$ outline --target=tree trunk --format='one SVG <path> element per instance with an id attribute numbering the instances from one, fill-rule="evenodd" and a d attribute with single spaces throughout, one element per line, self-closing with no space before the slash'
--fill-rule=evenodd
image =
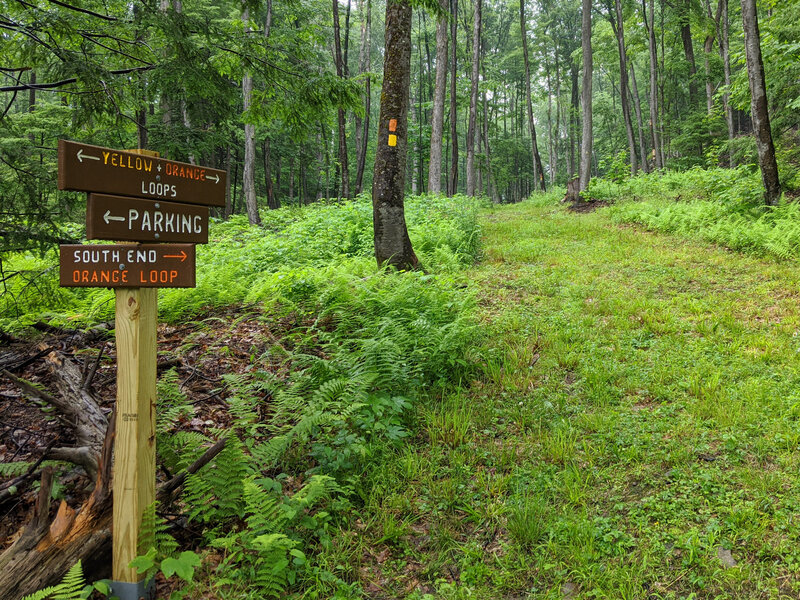
<path id="1" fill-rule="evenodd" d="M 530 71 L 526 28 L 525 9 L 525 0 L 520 0 L 520 23 L 522 42 L 524 65 L 524 70 L 528 124 L 531 135 L 532 143 L 532 157 L 534 180 L 534 187 L 539 186 L 542 192 L 546 191 L 544 175 L 541 159 L 539 154 L 535 124 L 533 116 L 530 77 Z"/>
<path id="2" fill-rule="evenodd" d="M 226 190 L 224 214 L 226 220 L 233 214 L 233 212 L 231 189 L 231 161 L 232 161 L 230 144 L 228 144 L 226 148 L 226 158 L 225 162 L 226 178 Z"/>
<path id="3" fill-rule="evenodd" d="M 433 194 L 441 194 L 442 153 L 444 108 L 447 84 L 448 44 L 448 22 L 446 17 L 442 16 L 437 19 L 436 32 L 436 77 L 432 111 L 431 126 L 430 154 L 428 180 L 428 193 Z"/>
<path id="4" fill-rule="evenodd" d="M 338 118 L 338 169 L 341 174 L 341 185 L 339 189 L 339 199 L 343 198 L 350 198 L 348 161 L 346 137 L 347 134 L 345 112 L 343 108 L 339 108 L 337 112 Z M 334 57 L 337 76 L 340 78 L 345 78 L 344 66 L 343 62 L 341 45 L 338 4 L 338 0 L 332 0 L 334 32 Z"/>
<path id="5" fill-rule="evenodd" d="M 548 96 L 548 110 L 547 114 L 548 126 L 548 153 L 549 177 L 551 188 L 554 184 L 555 180 L 555 153 L 553 132 L 552 113 L 553 104 L 552 99 L 552 95 L 551 76 L 550 72 L 549 61 L 545 60 L 546 79 Z"/>
<path id="6" fill-rule="evenodd" d="M 355 121 L 356 135 L 357 172 L 355 186 L 355 195 L 361 194 L 363 187 L 363 179 L 369 135 L 369 131 L 371 100 L 371 80 L 368 76 L 365 83 L 364 99 L 365 109 L 363 124 L 361 117 L 356 113 Z M 359 74 L 368 73 L 371 66 L 371 0 L 366 0 L 366 17 L 362 16 L 361 35 L 361 41 L 359 55 Z M 359 13 L 361 14 L 363 6 L 363 0 L 359 1 Z"/>
<path id="7" fill-rule="evenodd" d="M 258 210 L 255 183 L 255 124 L 245 122 L 244 129 L 244 154 L 243 177 L 243 192 L 249 223 L 253 225 L 260 224 L 260 216 Z M 252 76 L 246 70 L 242 81 L 244 118 L 247 119 L 252 97 L 253 83 Z M 242 13 L 242 19 L 246 36 L 250 30 L 248 23 L 249 19 L 249 11 L 246 7 Z"/>
<path id="8" fill-rule="evenodd" d="M 751 108 L 754 131 L 756 139 L 762 178 L 765 189 L 765 200 L 768 205 L 777 205 L 781 194 L 781 190 L 768 110 L 768 102 L 764 71 L 760 45 L 760 36 L 757 13 L 756 0 L 741 0 L 742 13 L 745 37 L 745 49 L 748 77 L 751 96 Z"/>
<path id="9" fill-rule="evenodd" d="M 591 10 L 592 6 L 592 0 L 582 0 L 582 37 L 583 75 L 581 99 L 582 107 L 582 128 L 581 155 L 579 177 L 579 191 L 582 192 L 587 189 L 591 175 L 593 138 L 592 123 L 592 87 L 593 61 L 591 40 L 592 28 Z"/>
<path id="10" fill-rule="evenodd" d="M 733 110 L 730 103 L 731 74 L 729 48 L 729 25 L 728 0 L 718 0 L 721 7 L 721 14 L 720 51 L 723 62 L 725 91 L 723 95 L 723 101 L 725 117 L 728 132 L 729 150 L 729 167 L 734 169 L 735 163 L 733 153 L 730 148 L 735 135 L 734 127 Z"/>
<path id="11" fill-rule="evenodd" d="M 690 76 L 689 78 L 690 100 L 690 106 L 692 109 L 697 105 L 699 93 L 697 82 L 697 71 L 690 25 L 690 15 L 691 7 L 690 0 L 684 0 L 680 18 L 681 39 L 683 44 L 685 57 L 689 67 Z"/>
<path id="12" fill-rule="evenodd" d="M 269 139 L 266 139 L 263 144 L 265 180 L 268 208 L 273 210 L 280 208 L 280 199 L 276 196 L 272 181 L 270 159 L 270 144 Z"/>
<path id="13" fill-rule="evenodd" d="M 649 97 L 650 125 L 655 167 L 657 169 L 663 169 L 664 163 L 659 128 L 659 111 L 658 100 L 657 51 L 655 31 L 654 8 L 654 0 L 649 0 L 649 18 L 645 0 L 642 0 L 642 7 L 645 23 L 648 33 L 650 64 L 650 82 Z"/>
<path id="14" fill-rule="evenodd" d="M 458 150 L 457 127 L 457 92 L 456 88 L 457 68 L 457 30 L 458 0 L 450 0 L 451 12 L 451 36 L 452 42 L 451 65 L 450 114 L 451 162 L 447 188 L 449 197 L 457 193 L 458 175 Z"/>
<path id="15" fill-rule="evenodd" d="M 721 0 L 717 6 L 716 15 L 712 18 L 710 0 L 705 0 L 706 14 L 707 17 L 714 20 L 715 26 L 714 30 L 705 37 L 704 44 L 704 61 L 705 81 L 707 108 L 707 113 L 710 117 L 713 113 L 713 102 L 714 86 L 711 77 L 711 70 L 710 57 L 713 50 L 713 44 L 716 36 L 714 35 L 719 28 L 722 5 Z"/>
<path id="16" fill-rule="evenodd" d="M 575 62 L 571 61 L 570 71 L 571 83 L 571 98 L 569 122 L 569 143 L 570 147 L 568 171 L 569 171 L 568 180 L 574 179 L 577 171 L 576 165 L 575 154 L 576 138 L 578 133 L 579 97 L 579 89 L 578 68 Z"/>
<path id="17" fill-rule="evenodd" d="M 408 234 L 404 214 L 404 201 L 410 79 L 412 8 L 407 0 L 387 0 L 385 24 L 385 53 L 383 83 L 380 106 L 379 128 L 372 190 L 375 257 L 379 265 L 388 264 L 400 269 L 410 269 L 418 266 L 418 260 L 413 250 Z"/>
<path id="18" fill-rule="evenodd" d="M 639 92 L 633 64 L 631 63 L 629 68 L 631 87 L 632 100 L 637 121 L 639 136 L 639 144 L 642 170 L 646 173 L 649 173 L 649 166 L 646 148 L 645 136 L 646 137 L 643 121 Z"/>
<path id="19" fill-rule="evenodd" d="M 467 133 L 466 184 L 466 195 L 472 197 L 476 195 L 475 145 L 476 119 L 478 95 L 481 25 L 481 0 L 474 0 L 474 18 L 472 42 L 473 46 L 472 51 L 471 88 Z"/>
<path id="20" fill-rule="evenodd" d="M 616 19 L 611 13 L 609 7 L 609 13 L 611 24 L 617 39 L 620 69 L 620 92 L 621 104 L 626 131 L 629 149 L 629 157 L 631 169 L 631 176 L 635 176 L 638 170 L 636 150 L 636 142 L 633 127 L 630 106 L 628 100 L 628 77 L 627 58 L 624 37 L 624 22 L 621 4 L 620 0 L 614 0 Z"/>

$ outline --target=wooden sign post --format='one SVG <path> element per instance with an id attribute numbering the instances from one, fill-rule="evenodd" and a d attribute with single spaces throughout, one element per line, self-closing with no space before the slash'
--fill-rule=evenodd
<path id="1" fill-rule="evenodd" d="M 157 332 L 157 287 L 195 287 L 195 248 L 193 243 L 139 243 L 106 245 L 61 245 L 60 280 L 62 287 L 115 287 L 116 305 L 117 383 L 115 449 L 113 476 L 112 567 L 112 594 L 122 600 L 151 600 L 155 597 L 153 582 L 145 582 L 129 564 L 146 548 L 140 548 L 140 529 L 145 512 L 155 502 L 155 431 Z M 87 236 L 91 239 L 137 242 L 208 242 L 208 206 L 224 206 L 226 184 L 224 171 L 162 159 L 152 152 L 117 150 L 59 140 L 59 189 L 91 192 L 87 208 Z"/>

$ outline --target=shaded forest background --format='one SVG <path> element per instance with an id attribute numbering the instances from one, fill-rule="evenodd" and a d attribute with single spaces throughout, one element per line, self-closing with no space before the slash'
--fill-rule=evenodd
<path id="1" fill-rule="evenodd" d="M 381 84 L 385 4 L 380 0 L 257 2 L 159 2 L 3 2 L 0 43 L 3 103 L 0 107 L 0 233 L 3 250 L 17 250 L 82 237 L 71 223 L 81 221 L 81 195 L 55 190 L 55 140 L 64 137 L 117 148 L 143 147 L 161 152 L 161 156 L 228 169 L 231 183 L 226 214 L 245 212 L 247 203 L 261 208 L 353 196 L 370 189 Z M 545 186 L 564 185 L 578 173 L 582 125 L 581 0 L 474 1 L 450 0 L 439 16 L 415 7 L 413 19 L 407 186 L 409 194 L 436 191 L 485 195 L 498 202 L 519 201 L 533 190 L 535 177 Z M 723 0 L 601 0 L 592 4 L 592 175 L 619 179 L 635 171 L 756 164 L 740 6 Z M 784 185 L 792 189 L 796 170 L 800 67 L 800 1 L 758 2 L 770 111 Z M 442 158 L 431 173 L 431 149 L 437 100 L 442 112 Z M 438 65 L 447 66 L 444 82 L 437 97 Z M 617 32 L 622 37 L 625 61 L 620 60 Z M 470 189 L 469 161 L 476 175 Z"/>

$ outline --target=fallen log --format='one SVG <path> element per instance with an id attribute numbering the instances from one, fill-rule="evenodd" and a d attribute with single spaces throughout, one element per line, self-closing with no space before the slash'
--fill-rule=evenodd
<path id="1" fill-rule="evenodd" d="M 103 445 L 96 484 L 91 496 L 78 510 L 74 510 L 62 501 L 55 518 L 49 523 L 49 486 L 45 495 L 40 493 L 34 517 L 17 541 L 0 556 L 0 597 L 4 600 L 17 600 L 44 587 L 58 583 L 64 575 L 78 560 L 82 561 L 87 580 L 94 580 L 109 576 L 111 564 L 111 527 L 112 521 L 111 470 L 115 415 L 112 413 Z M 175 492 L 184 482 L 187 474 L 195 473 L 213 459 L 225 447 L 225 438 L 212 446 L 186 470 L 160 486 L 157 492 L 158 500 L 169 502 Z M 44 479 L 48 472 L 46 467 L 41 490 L 45 488 Z M 52 470 L 48 475 L 52 482 Z"/>

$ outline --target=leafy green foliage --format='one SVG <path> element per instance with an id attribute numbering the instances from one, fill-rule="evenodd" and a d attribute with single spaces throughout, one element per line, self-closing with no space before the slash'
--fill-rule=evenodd
<path id="1" fill-rule="evenodd" d="M 86 585 L 81 562 L 79 560 L 65 575 L 62 581 L 57 585 L 48 587 L 26 596 L 21 600 L 83 600 L 91 595 L 92 591 L 96 589 L 104 593 L 108 593 L 108 586 L 103 582 L 99 582 L 93 586 L 91 585 Z"/>

